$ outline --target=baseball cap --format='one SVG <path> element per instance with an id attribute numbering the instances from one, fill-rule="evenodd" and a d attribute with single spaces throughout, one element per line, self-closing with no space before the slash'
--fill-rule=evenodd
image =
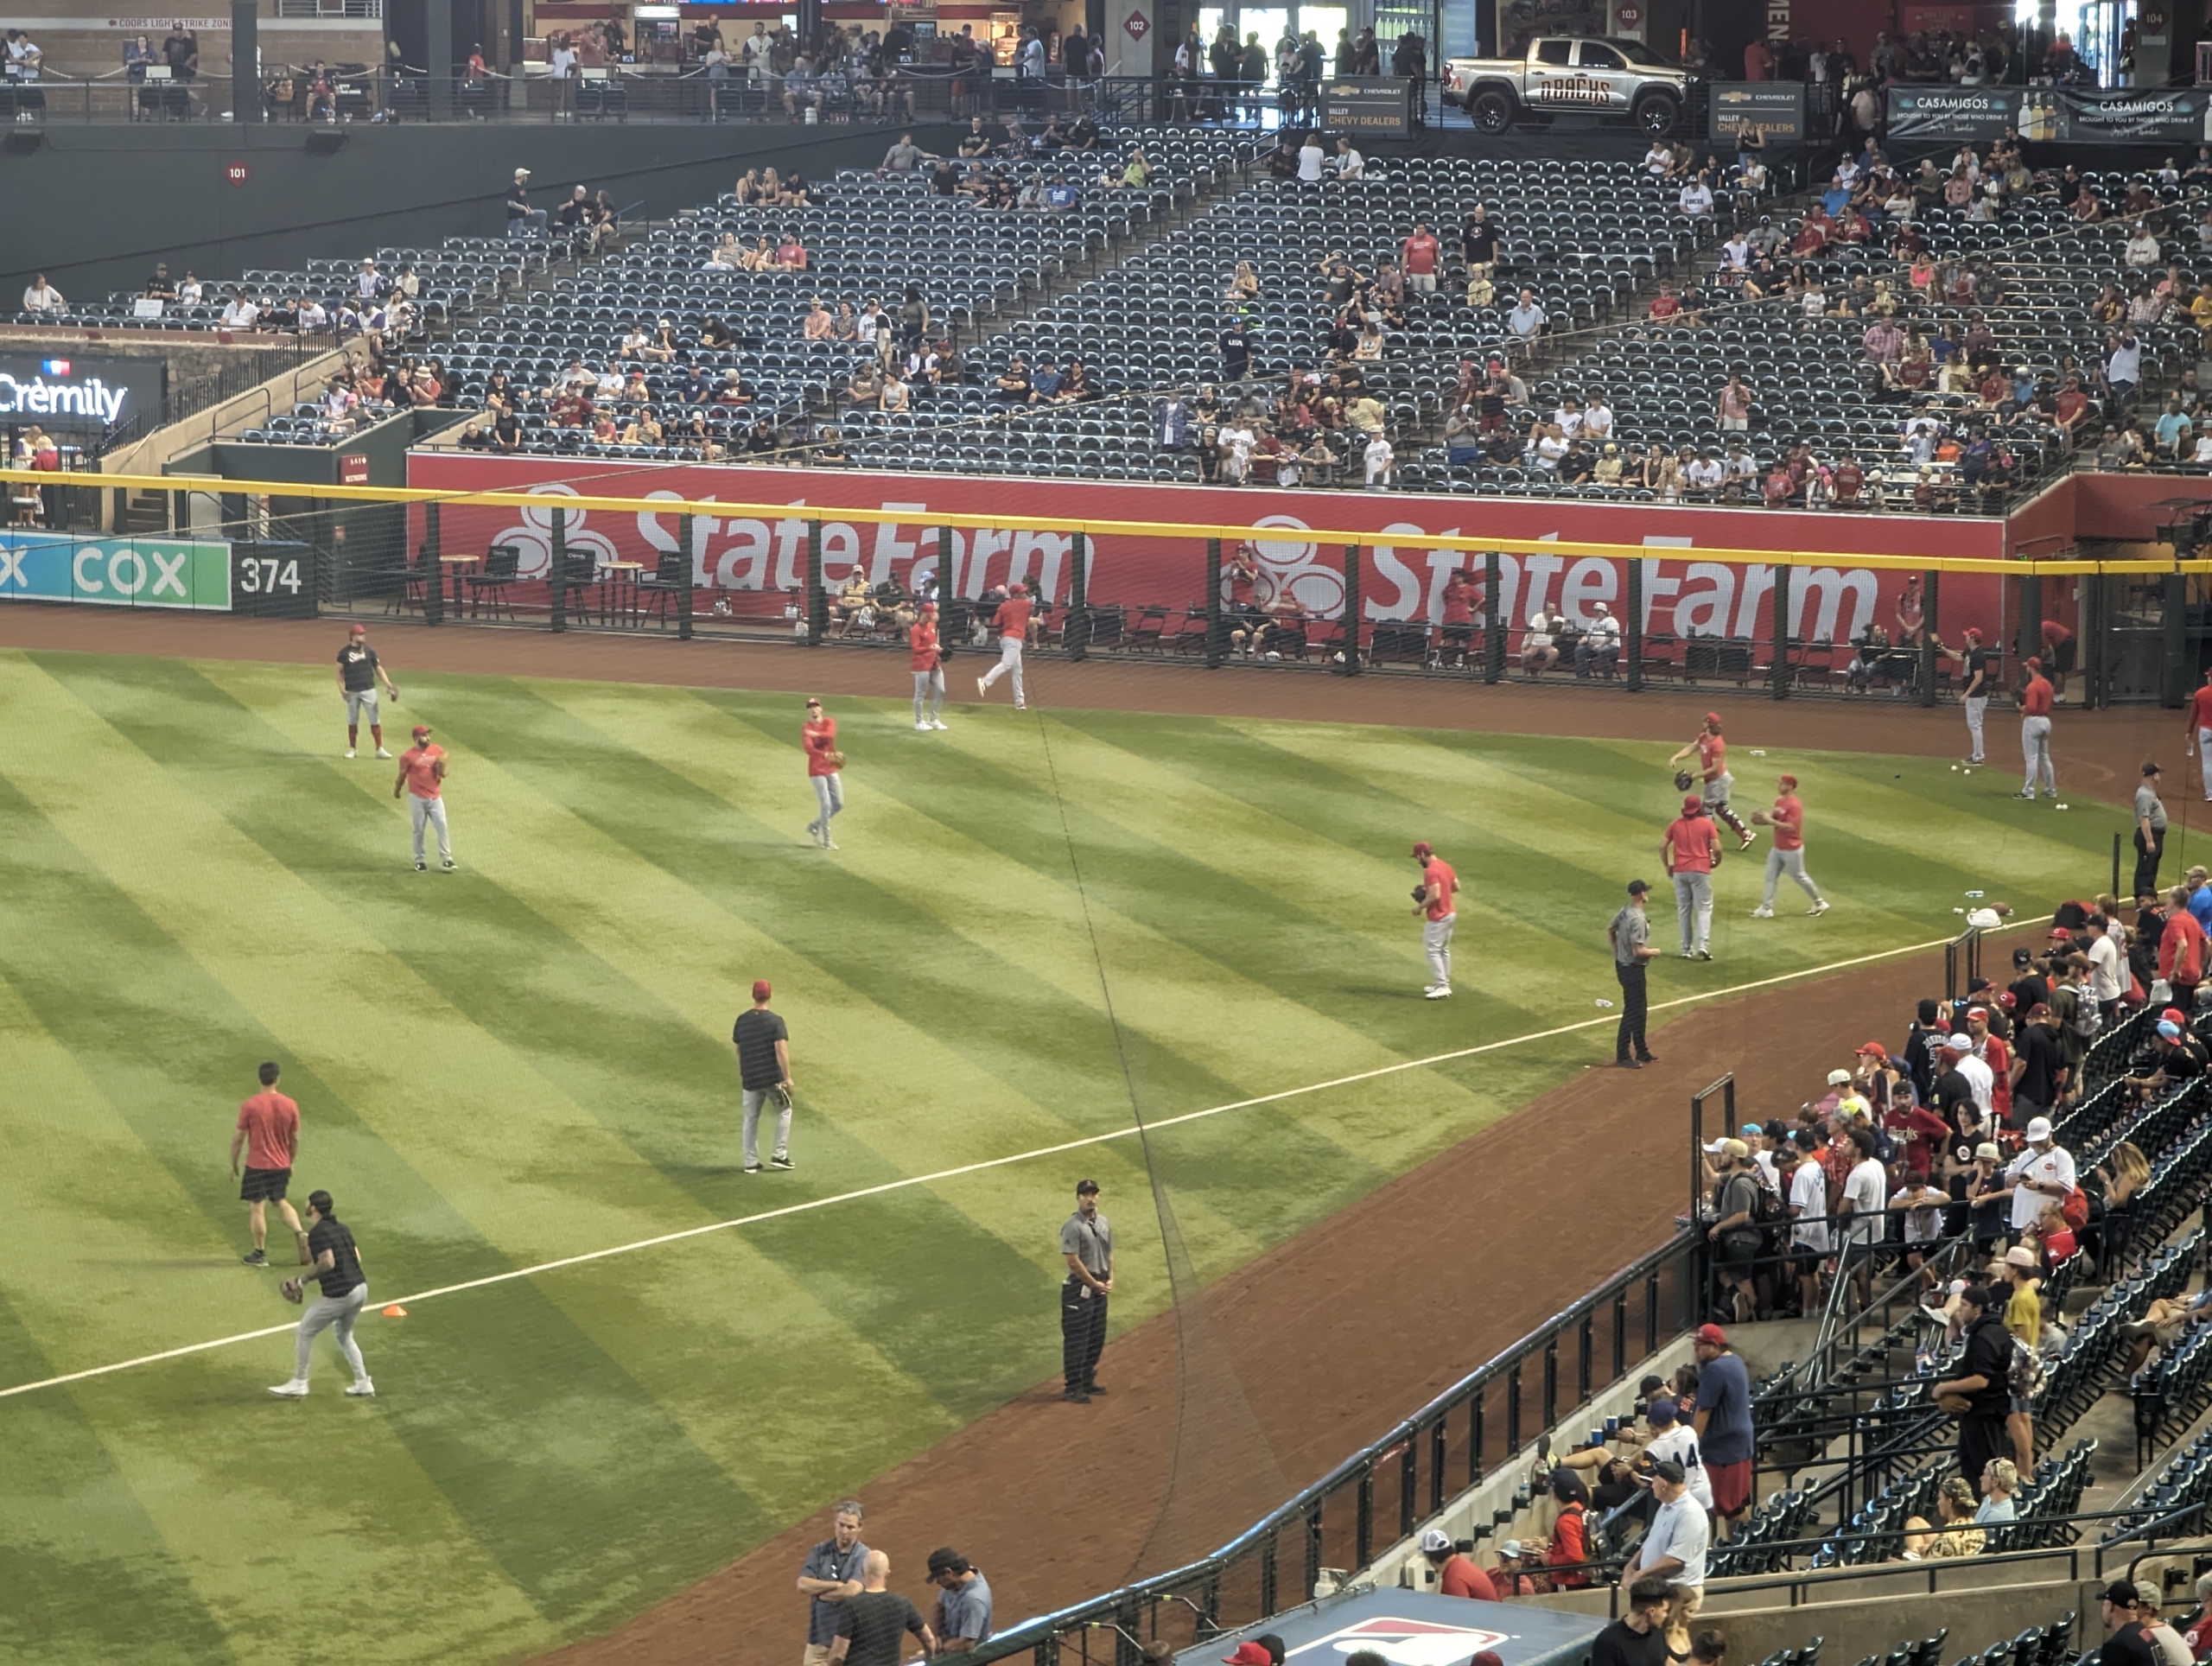
<path id="1" fill-rule="evenodd" d="M 1527 1553 L 1522 1542 L 1517 1539 L 1508 1539 L 1500 1543 L 1497 1553 L 1501 1558 L 1517 1560 Z"/>
<path id="2" fill-rule="evenodd" d="M 531 176 L 531 170 L 526 168 L 517 168 L 514 171 L 514 177 L 518 178 L 525 178 Z"/>
<path id="3" fill-rule="evenodd" d="M 2163 773 L 2158 766 L 2155 761 L 2146 761 L 2141 767 L 2141 774 L 2145 777 Z"/>
<path id="4" fill-rule="evenodd" d="M 1888 1056 L 1885 1046 L 1880 1042 L 1870 1040 L 1855 1050 L 1858 1056 L 1872 1056 L 1885 1059 Z"/>
<path id="5" fill-rule="evenodd" d="M 1961 1032 L 1955 1032 L 1946 1036 L 1942 1045 L 1946 1049 L 1955 1051 L 1970 1051 L 1973 1045 L 1971 1039 Z"/>
<path id="6" fill-rule="evenodd" d="M 2182 1033 L 2181 1027 L 2169 1020 L 2162 1020 L 2156 1027 L 2156 1032 L 2160 1037 L 2171 1040 L 2177 1039 Z"/>
<path id="7" fill-rule="evenodd" d="M 1985 1141 L 1977 1145 L 1974 1150 L 1975 1159 L 1993 1161 L 1998 1160 L 2001 1154 L 1999 1148 L 1994 1142 Z"/>
<path id="8" fill-rule="evenodd" d="M 1016 582 L 1010 584 L 1008 588 L 1008 595 L 1022 595 L 1027 594 L 1026 586 L 1021 582 Z"/>
<path id="9" fill-rule="evenodd" d="M 2163 1008 L 2159 1014 L 2161 1020 L 2181 1025 L 2186 1022 L 2185 1015 L 2180 1008 L 2172 1007 Z"/>
<path id="10" fill-rule="evenodd" d="M 2115 1606 L 2132 1607 L 2138 1604 L 2141 1599 L 2137 1587 L 2130 1581 L 2124 1580 L 2115 1580 L 2101 1593 L 2102 1600 Z"/>
<path id="11" fill-rule="evenodd" d="M 1700 1148 L 1709 1155 L 1719 1155 L 1723 1154 L 1730 1138 L 1724 1134 Z"/>
<path id="12" fill-rule="evenodd" d="M 2037 1259 L 2034 1252 L 2023 1245 L 2015 1245 L 2006 1251 L 2004 1260 L 2006 1266 L 2034 1269 L 2037 1265 Z"/>
<path id="13" fill-rule="evenodd" d="M 927 1570 L 930 1576 L 934 1578 L 946 1572 L 965 1572 L 969 1565 L 965 1559 L 950 1547 L 942 1547 L 931 1552 L 927 1560 Z"/>
<path id="14" fill-rule="evenodd" d="M 1674 1485 L 1683 1485 L 1686 1479 L 1686 1472 L 1683 1465 L 1670 1459 L 1659 1461 L 1653 1467 L 1653 1476 Z"/>
<path id="15" fill-rule="evenodd" d="M 1694 811 L 1701 807 L 1702 799 L 1695 794 L 1686 794 L 1682 802 L 1682 807 L 1685 812 Z"/>
<path id="16" fill-rule="evenodd" d="M 1643 895 L 1648 893 L 1651 888 L 1649 882 L 1639 879 L 1629 882 L 1627 888 L 1628 893 L 1632 896 Z"/>
<path id="17" fill-rule="evenodd" d="M 2028 669 L 2040 671 L 2043 663 L 2039 656 L 2031 656 L 2024 662 Z"/>
<path id="18" fill-rule="evenodd" d="M 1694 1334 L 1695 1341 L 1715 1346 L 1727 1346 L 1726 1332 L 1718 1324 L 1709 1322 L 1701 1326 Z"/>
<path id="19" fill-rule="evenodd" d="M 766 979 L 755 980 L 752 987 L 753 998 L 756 1001 L 764 1001 L 769 998 L 772 993 L 772 983 Z"/>
<path id="20" fill-rule="evenodd" d="M 411 729 L 411 734 L 414 738 L 419 740 L 428 736 L 433 732 L 429 726 L 423 724 L 417 724 Z"/>
<path id="21" fill-rule="evenodd" d="M 1826 1080 L 1828 1086 L 1839 1086 L 1847 1084 L 1853 1080 L 1850 1071 L 1838 1068 L 1828 1072 Z"/>
<path id="22" fill-rule="evenodd" d="M 1265 1646 L 1253 1640 L 1247 1640 L 1239 1644 L 1230 1655 L 1223 1657 L 1226 1666 L 1273 1666 L 1273 1657 Z"/>
<path id="23" fill-rule="evenodd" d="M 1433 855 L 1433 847 L 1426 840 L 1415 843 L 1412 849 L 1411 855 L 1416 858 L 1425 858 Z"/>
<path id="24" fill-rule="evenodd" d="M 2049 1117 L 2038 1116 L 2031 1120 L 2025 1130 L 2025 1139 L 2031 1141 L 2051 1139 L 2053 1133 L 2052 1124 Z"/>
<path id="25" fill-rule="evenodd" d="M 1986 1022 L 1988 1015 L 1986 1007 L 1977 1005 L 1968 1008 L 1966 1016 L 1971 1021 L 1978 1018 Z"/>
<path id="26" fill-rule="evenodd" d="M 1976 641 L 1982 640 L 1982 632 L 1977 627 L 1969 626 L 1966 628 L 1962 633 L 1963 638 Z"/>
<path id="27" fill-rule="evenodd" d="M 1679 1406 L 1673 1398 L 1663 1397 L 1650 1401 L 1647 1408 L 1647 1420 L 1656 1427 L 1673 1424 L 1679 1417 Z"/>
<path id="28" fill-rule="evenodd" d="M 1717 726 L 1720 725 L 1722 722 L 1720 715 L 1717 712 L 1708 711 L 1705 715 L 1704 721 L 1707 724 Z"/>
<path id="29" fill-rule="evenodd" d="M 1448 1536 L 1441 1529 L 1431 1528 L 1422 1533 L 1420 1542 L 1420 1548 L 1423 1553 L 1429 1554 L 1448 1551 L 1452 1547 L 1452 1542 Z"/>
<path id="30" fill-rule="evenodd" d="M 2001 993 L 1998 998 L 1999 1004 L 2008 1010 L 2016 1008 L 2018 1004 L 2018 997 L 2011 989 Z"/>
<path id="31" fill-rule="evenodd" d="M 366 634 L 365 626 L 356 623 L 352 626 L 349 630 L 349 637 L 359 637 Z"/>
<path id="32" fill-rule="evenodd" d="M 2064 926 L 2054 926 L 2049 935 L 2050 938 L 2057 940 L 2071 940 L 2073 934 L 2071 929 Z"/>
<path id="33" fill-rule="evenodd" d="M 1753 1122 L 1744 1124 L 1739 1132 L 1743 1135 L 1748 1137 L 1763 1137 L 1764 1130 L 1760 1124 Z"/>
<path id="34" fill-rule="evenodd" d="M 2037 1002 L 2031 1008 L 2027 1014 L 2030 1021 L 2050 1015 L 2051 1009 L 2048 1003 Z"/>

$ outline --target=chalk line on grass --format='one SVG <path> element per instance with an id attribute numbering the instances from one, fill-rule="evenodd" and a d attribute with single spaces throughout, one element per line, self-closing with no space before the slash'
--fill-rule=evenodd
<path id="1" fill-rule="evenodd" d="M 396 1297 L 378 1299 L 379 1305 L 412 1305 L 728 1230 L 762 1224 L 906 1189 L 934 1185 L 983 1172 L 1139 1136 L 1145 1129 L 1132 1126 L 685 1229 Z M 1249 1109 L 1618 1023 L 1617 1016 L 1602 1015 L 1154 1120 L 1146 1128 L 1156 1131 Z M 0 1389 L 0 1400 L 296 1332 L 296 1323 L 283 1323 Z M 1946 938 L 1899 946 L 1725 988 L 1651 1003 L 1654 1012 L 1724 999 L 1944 946 L 1954 939 Z"/>

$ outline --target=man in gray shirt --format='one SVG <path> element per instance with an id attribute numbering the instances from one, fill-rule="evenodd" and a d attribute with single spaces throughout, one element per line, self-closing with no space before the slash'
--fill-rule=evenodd
<path id="1" fill-rule="evenodd" d="M 889 172 L 909 173 L 914 171 L 923 159 L 935 160 L 935 154 L 922 149 L 914 143 L 911 133 L 902 133 L 898 142 L 888 149 L 878 170 L 878 178 Z"/>
<path id="2" fill-rule="evenodd" d="M 1633 1069 L 1656 1061 L 1645 1041 L 1647 1004 L 1646 976 L 1648 962 L 1661 952 L 1650 944 L 1646 899 L 1649 889 L 1648 882 L 1636 879 L 1627 886 L 1629 900 L 1608 925 L 1608 936 L 1623 995 L 1623 1013 L 1617 1035 L 1617 1066 Z"/>
<path id="3" fill-rule="evenodd" d="M 1064 1399 L 1087 1404 L 1092 1394 L 1105 1392 L 1094 1380 L 1106 1334 L 1108 1304 L 1112 1285 L 1112 1235 L 1109 1223 L 1098 1211 L 1099 1185 L 1095 1180 L 1084 1179 L 1076 1187 L 1077 1208 L 1061 1230 L 1059 1244 L 1068 1271 L 1060 1296 L 1064 1353 Z"/>
<path id="4" fill-rule="evenodd" d="M 942 1590 L 937 1630 L 941 1653 L 963 1653 L 990 1638 L 993 1628 L 993 1598 L 987 1579 L 957 1551 L 946 1546 L 931 1553 L 927 1563 L 930 1580 Z"/>
<path id="5" fill-rule="evenodd" d="M 2138 898 L 2158 893 L 2158 874 L 2168 822 L 2166 811 L 2160 797 L 2161 770 L 2154 761 L 2142 765 L 2140 783 L 2134 796 L 2135 831 L 2133 843 L 2137 854 L 2133 895 Z"/>
<path id="6" fill-rule="evenodd" d="M 1706 1577 L 1711 1531 L 1704 1507 L 1689 1492 L 1683 1467 L 1668 1459 L 1654 1466 L 1650 1489 L 1657 1505 L 1649 1527 L 1621 1582 L 1627 1587 L 1647 1576 L 1665 1580 L 1670 1587 L 1673 1602 L 1669 1618 L 1669 1631 L 1684 1627 L 1699 1613 Z"/>
<path id="7" fill-rule="evenodd" d="M 863 1510 L 857 1498 L 841 1500 L 833 1512 L 833 1536 L 812 1547 L 796 1584 L 798 1591 L 810 1599 L 808 1638 L 803 1656 L 803 1666 L 826 1666 L 837 1637 L 841 1604 L 863 1592 L 863 1574 L 869 1549 L 860 1539 Z"/>

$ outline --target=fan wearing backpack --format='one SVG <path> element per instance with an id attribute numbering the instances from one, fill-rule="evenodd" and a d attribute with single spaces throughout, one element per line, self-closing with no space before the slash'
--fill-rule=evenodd
<path id="1" fill-rule="evenodd" d="M 2006 1252 L 2002 1266 L 2003 1287 L 1993 1287 L 1993 1294 L 2005 1295 L 2005 1325 L 2013 1339 L 2013 1355 L 2007 1383 L 2009 1406 L 2005 1427 L 2013 1448 L 2015 1464 L 2032 1475 L 2034 1468 L 2033 1397 L 2044 1373 L 2040 1346 L 2043 1325 L 2039 1270 L 2034 1252 L 2018 1244 Z"/>

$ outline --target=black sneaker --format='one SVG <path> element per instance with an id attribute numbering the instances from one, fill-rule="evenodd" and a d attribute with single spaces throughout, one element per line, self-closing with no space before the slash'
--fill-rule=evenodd
<path id="1" fill-rule="evenodd" d="M 1065 1402 L 1081 1404 L 1090 1404 L 1090 1397 L 1087 1392 L 1077 1390 L 1067 1390 L 1063 1393 L 1061 1399 Z"/>
<path id="2" fill-rule="evenodd" d="M 1093 1395 L 1103 1395 L 1108 1392 L 1107 1387 L 1094 1382 L 1087 1388 L 1087 1393 Z"/>
<path id="3" fill-rule="evenodd" d="M 1640 1069 L 1641 1065 L 1636 1059 L 1627 1057 L 1618 1058 L 1614 1062 L 1617 1067 L 1633 1070 Z"/>
<path id="4" fill-rule="evenodd" d="M 265 1267 L 270 1264 L 264 1250 L 256 1249 L 241 1256 L 242 1264 L 251 1267 Z"/>
<path id="5" fill-rule="evenodd" d="M 442 870 L 448 873 L 456 871 L 456 863 L 450 860 L 443 860 L 442 863 Z"/>
<path id="6" fill-rule="evenodd" d="M 744 1165 L 742 1173 L 748 1175 L 759 1173 L 764 1172 L 764 1166 L 757 1161 Z"/>
<path id="7" fill-rule="evenodd" d="M 423 861 L 416 861 L 414 864 L 415 871 L 421 872 L 427 871 L 427 862 Z"/>
<path id="8" fill-rule="evenodd" d="M 1655 1055 L 1647 1052 L 1637 1055 L 1637 1060 L 1640 1064 L 1646 1065 L 1655 1064 L 1658 1062 Z"/>
<path id="9" fill-rule="evenodd" d="M 772 1155 L 770 1160 L 770 1167 L 775 1170 L 788 1171 L 795 1169 L 795 1164 L 787 1154 L 778 1153 Z"/>

